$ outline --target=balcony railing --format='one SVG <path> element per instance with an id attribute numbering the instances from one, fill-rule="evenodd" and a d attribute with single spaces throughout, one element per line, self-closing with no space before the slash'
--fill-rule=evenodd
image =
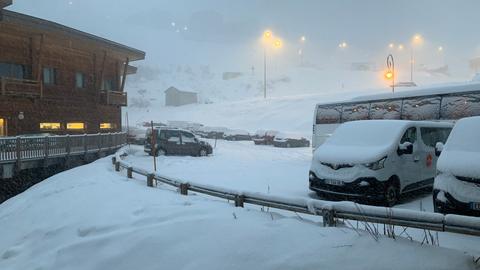
<path id="1" fill-rule="evenodd" d="M 101 91 L 101 103 L 107 105 L 126 106 L 127 106 L 127 94 L 126 92 L 112 91 Z"/>
<path id="2" fill-rule="evenodd" d="M 43 89 L 42 84 L 38 81 L 32 80 L 20 79 L 5 77 L 0 77 L 0 95 L 5 96 L 14 96 L 31 97 L 35 98 L 43 96 Z"/>

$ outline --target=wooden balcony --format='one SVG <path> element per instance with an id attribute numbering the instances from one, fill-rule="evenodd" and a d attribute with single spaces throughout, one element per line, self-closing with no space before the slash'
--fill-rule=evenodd
<path id="1" fill-rule="evenodd" d="M 102 91 L 100 92 L 101 96 L 101 100 L 100 98 L 101 103 L 106 105 L 123 106 L 127 106 L 127 94 L 126 92 L 112 91 Z"/>
<path id="2" fill-rule="evenodd" d="M 39 98 L 43 96 L 43 89 L 42 85 L 39 81 L 31 80 L 19 79 L 4 77 L 0 77 L 0 95 L 5 96 L 15 96 L 24 97 Z"/>

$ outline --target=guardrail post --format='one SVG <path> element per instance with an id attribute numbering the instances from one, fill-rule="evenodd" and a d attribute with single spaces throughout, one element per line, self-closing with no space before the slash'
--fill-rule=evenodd
<path id="1" fill-rule="evenodd" d="M 120 163 L 118 160 L 115 164 L 115 171 L 119 172 L 120 170 Z"/>
<path id="2" fill-rule="evenodd" d="M 116 157 L 114 157 L 116 156 L 112 157 L 112 165 L 115 165 L 116 163 Z"/>
<path id="3" fill-rule="evenodd" d="M 244 206 L 245 196 L 241 195 L 237 195 L 236 197 L 235 195 L 235 207 L 241 207 L 243 208 Z"/>
<path id="4" fill-rule="evenodd" d="M 87 140 L 87 134 L 84 134 L 83 138 L 84 154 L 86 155 L 88 151 Z"/>
<path id="5" fill-rule="evenodd" d="M 21 162 L 21 139 L 20 137 L 16 137 L 16 159 L 17 157 L 16 161 L 17 169 L 20 170 Z"/>
<path id="6" fill-rule="evenodd" d="M 128 167 L 127 170 L 127 178 L 132 179 L 133 177 L 133 169 L 132 167 Z"/>
<path id="7" fill-rule="evenodd" d="M 70 135 L 66 135 L 66 140 L 65 145 L 66 143 L 65 147 L 67 158 L 70 155 L 71 151 L 71 147 L 70 143 L 71 145 Z"/>
<path id="8" fill-rule="evenodd" d="M 333 227 L 336 225 L 335 218 L 334 210 L 323 210 L 322 213 L 323 219 L 323 223 L 324 227 Z"/>
<path id="9" fill-rule="evenodd" d="M 148 174 L 147 177 L 147 186 L 150 187 L 154 187 L 154 174 Z"/>
<path id="10" fill-rule="evenodd" d="M 189 184 L 187 183 L 181 183 L 179 187 L 180 194 L 183 195 L 187 196 L 188 194 Z"/>
<path id="11" fill-rule="evenodd" d="M 47 160 L 49 155 L 49 138 L 50 137 L 46 136 L 44 138 L 44 156 L 45 160 Z"/>

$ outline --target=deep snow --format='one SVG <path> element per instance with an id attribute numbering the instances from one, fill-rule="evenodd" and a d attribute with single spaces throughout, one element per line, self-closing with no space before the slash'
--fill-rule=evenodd
<path id="1" fill-rule="evenodd" d="M 193 195 L 184 197 L 162 185 L 154 189 L 146 187 L 144 179 L 127 180 L 124 174 L 114 172 L 109 158 L 104 158 L 92 164 L 80 167 L 54 176 L 0 205 L 0 229 L 2 236 L 0 243 L 0 269 L 10 270 L 23 269 L 138 269 L 362 269 L 475 269 L 471 256 L 455 250 L 422 245 L 403 239 L 394 240 L 381 237 L 377 242 L 361 230 L 357 232 L 347 228 L 324 228 L 317 222 L 272 212 L 262 212 L 248 207 L 244 209 L 236 208 L 224 201 Z M 195 162 L 208 162 L 214 164 L 212 158 L 196 159 L 186 159 L 182 167 Z M 164 169 L 168 158 L 159 164 Z M 173 157 L 172 162 L 180 162 Z"/>

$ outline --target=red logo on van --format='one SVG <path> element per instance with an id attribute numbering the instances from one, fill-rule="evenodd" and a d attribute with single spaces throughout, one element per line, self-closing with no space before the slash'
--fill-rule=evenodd
<path id="1" fill-rule="evenodd" d="M 433 158 L 432 154 L 428 154 L 427 158 L 426 159 L 426 165 L 427 167 L 431 167 L 433 164 Z"/>

